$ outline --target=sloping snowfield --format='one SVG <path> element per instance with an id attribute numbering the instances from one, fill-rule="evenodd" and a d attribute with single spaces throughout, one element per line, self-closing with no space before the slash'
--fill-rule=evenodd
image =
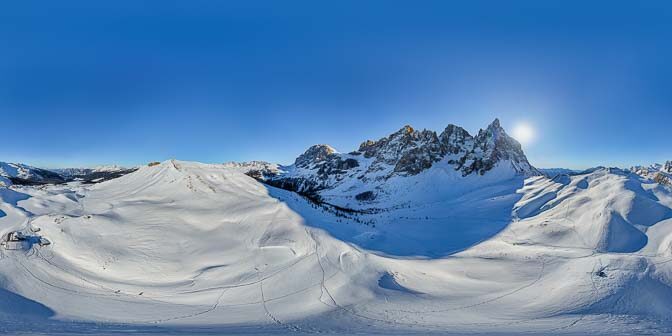
<path id="1" fill-rule="evenodd" d="M 0 234 L 21 230 L 29 237 L 25 250 L 0 250 L 0 333 L 126 334 L 235 333 L 245 334 L 290 333 L 426 334 L 432 333 L 551 334 L 639 334 L 672 332 L 672 209 L 672 192 L 633 174 L 604 169 L 580 176 L 513 178 L 457 193 L 449 198 L 348 217 L 313 204 L 296 194 L 263 185 L 238 171 L 218 165 L 168 161 L 92 187 L 73 184 L 38 188 L 0 188 Z M 39 237 L 47 238 L 51 245 L 38 246 Z"/>

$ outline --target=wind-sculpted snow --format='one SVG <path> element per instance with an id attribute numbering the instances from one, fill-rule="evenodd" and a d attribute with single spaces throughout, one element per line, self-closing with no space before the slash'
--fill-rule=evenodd
<path id="1" fill-rule="evenodd" d="M 608 169 L 602 169 L 586 175 L 579 175 L 569 178 L 569 183 L 559 183 L 557 179 L 544 181 L 528 194 L 529 199 L 524 199 L 524 203 L 517 208 L 515 213 L 522 221 L 536 222 L 543 218 L 542 227 L 552 227 L 558 246 L 564 241 L 576 242 L 579 237 L 586 247 L 606 252 L 636 252 L 647 244 L 646 228 L 672 217 L 672 213 L 668 204 L 661 203 L 655 194 L 668 192 L 664 187 L 654 187 L 636 175 Z M 527 230 L 527 234 L 533 234 L 534 230 Z"/>
<path id="2" fill-rule="evenodd" d="M 400 199 L 385 207 L 348 211 L 328 204 L 317 203 L 295 193 L 265 185 L 246 175 L 247 167 L 168 161 L 95 185 L 70 184 L 57 186 L 0 188 L 2 233 L 19 230 L 48 238 L 52 244 L 23 250 L 0 250 L 0 330 L 8 333 L 27 332 L 103 333 L 126 332 L 151 333 L 303 333 L 418 334 L 447 333 L 628 334 L 670 332 L 672 261 L 671 190 L 638 175 L 606 169 L 556 180 L 541 176 L 527 177 L 509 173 L 509 169 L 494 167 L 490 174 L 463 177 L 431 169 L 414 177 L 392 178 L 385 197 Z"/>

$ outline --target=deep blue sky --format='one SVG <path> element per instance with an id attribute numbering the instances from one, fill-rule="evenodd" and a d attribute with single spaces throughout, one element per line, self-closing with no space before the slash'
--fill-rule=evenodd
<path id="1" fill-rule="evenodd" d="M 335 1 L 329 4 L 323 1 L 130 1 L 32 1 L 3 2 L 0 7 L 0 160 L 54 167 L 118 163 L 128 165 L 172 158 L 210 162 L 261 159 L 288 164 L 310 144 L 327 143 L 342 151 L 354 150 L 362 140 L 379 138 L 407 124 L 439 131 L 452 122 L 475 132 L 498 116 L 506 129 L 524 120 L 535 127 L 537 140 L 525 147 L 531 162 L 540 167 L 558 166 L 580 168 L 596 165 L 627 165 L 672 159 L 669 137 L 672 120 L 672 1 L 593 2 L 540 1 Z"/>

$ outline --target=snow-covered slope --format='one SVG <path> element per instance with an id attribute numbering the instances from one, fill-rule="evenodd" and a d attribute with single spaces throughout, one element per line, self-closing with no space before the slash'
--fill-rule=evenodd
<path id="1" fill-rule="evenodd" d="M 62 185 L 43 188 L 18 187 L 0 189 L 0 234 L 19 229 L 30 236 L 50 239 L 51 245 L 15 251 L 2 250 L 0 261 L 0 318 L 6 332 L 29 329 L 17 321 L 31 320 L 31 329 L 100 331 L 102 327 L 85 322 L 132 323 L 117 329 L 141 331 L 148 325 L 170 328 L 170 332 L 197 332 L 204 326 L 223 332 L 257 331 L 279 333 L 324 332 L 421 334 L 489 332 L 515 334 L 523 331 L 544 334 L 575 333 L 609 334 L 671 332 L 672 266 L 672 194 L 668 188 L 626 171 L 603 169 L 576 176 L 563 175 L 552 179 L 541 176 L 509 175 L 509 168 L 495 165 L 487 174 L 441 174 L 434 168 L 418 173 L 440 179 L 438 185 L 457 179 L 462 187 L 449 192 L 447 187 L 417 184 L 395 185 L 424 200 L 378 212 L 347 213 L 326 205 L 316 204 L 292 192 L 263 185 L 236 167 L 175 161 L 167 161 L 97 185 Z"/>

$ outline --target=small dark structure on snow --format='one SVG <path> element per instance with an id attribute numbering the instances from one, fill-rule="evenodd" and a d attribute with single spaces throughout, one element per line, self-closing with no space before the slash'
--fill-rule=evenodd
<path id="1" fill-rule="evenodd" d="M 51 241 L 44 237 L 36 235 L 27 235 L 20 231 L 13 231 L 6 234 L 3 238 L 0 244 L 7 250 L 25 250 L 29 249 L 34 245 L 38 245 L 42 247 L 49 245 L 51 245 Z"/>
<path id="2" fill-rule="evenodd" d="M 24 234 L 18 231 L 14 231 L 7 234 L 1 244 L 3 245 L 5 249 L 10 250 L 20 250 L 25 248 L 28 244 L 27 240 Z"/>

